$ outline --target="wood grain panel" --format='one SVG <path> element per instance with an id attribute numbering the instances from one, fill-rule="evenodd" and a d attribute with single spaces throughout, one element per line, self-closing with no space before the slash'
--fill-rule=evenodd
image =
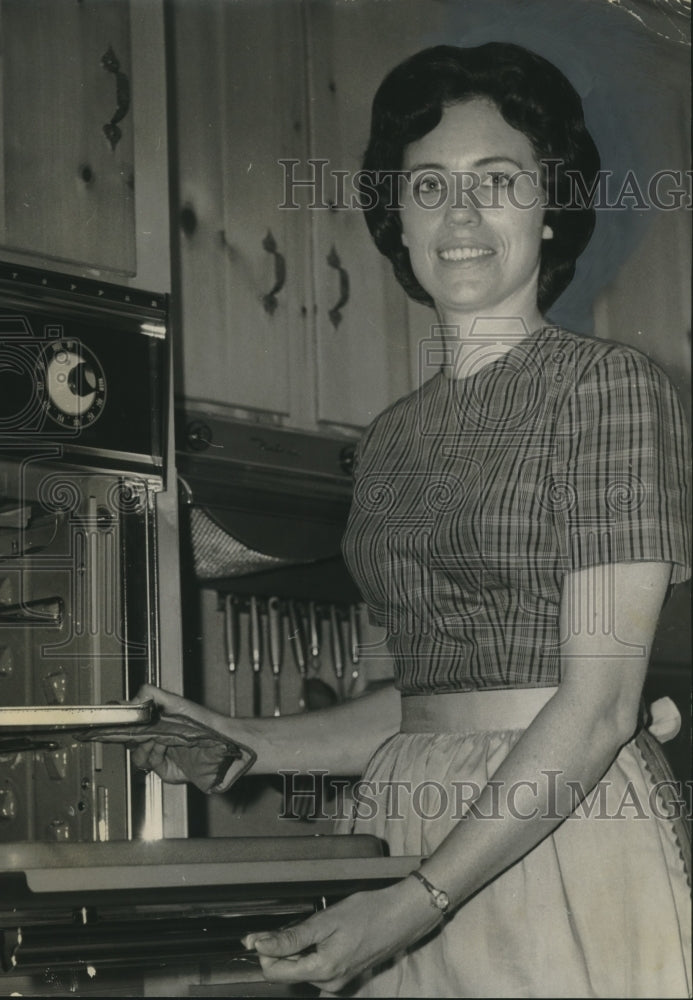
<path id="1" fill-rule="evenodd" d="M 179 3 L 176 8 L 177 150 L 180 174 L 178 219 L 183 317 L 182 391 L 187 398 L 266 412 L 280 418 L 290 414 L 294 425 L 301 423 L 300 402 L 309 402 L 303 388 L 306 301 L 304 229 L 297 212 L 283 210 L 283 171 L 278 161 L 282 156 L 305 159 L 305 119 L 300 5 L 291 0 L 280 3 Z M 275 284 L 275 256 L 262 246 L 269 232 L 285 262 L 286 281 L 276 295 L 276 308 L 270 313 L 262 302 Z"/>
<path id="2" fill-rule="evenodd" d="M 123 134 L 113 149 L 102 128 L 117 113 L 116 74 L 108 71 L 101 62 L 110 47 L 125 78 L 131 81 L 129 5 L 117 0 L 31 0 L 4 0 L 2 5 L 5 226 L 2 241 L 6 246 L 60 261 L 68 261 L 127 274 L 135 273 L 134 172 L 134 146 L 131 107 L 117 126 Z"/>

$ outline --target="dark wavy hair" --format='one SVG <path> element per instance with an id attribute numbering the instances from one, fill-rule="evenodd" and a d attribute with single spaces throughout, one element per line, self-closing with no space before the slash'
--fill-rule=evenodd
<path id="1" fill-rule="evenodd" d="M 542 241 L 537 301 L 540 311 L 545 312 L 572 280 L 577 259 L 588 243 L 595 224 L 595 210 L 584 198 L 575 203 L 575 186 L 566 172 L 576 172 L 586 192 L 595 184 L 600 167 L 599 154 L 585 124 L 581 99 L 566 77 L 552 63 L 522 47 L 508 43 L 489 43 L 469 49 L 442 45 L 422 50 L 395 67 L 381 83 L 373 102 L 370 138 L 363 162 L 362 201 L 367 224 L 378 249 L 391 260 L 396 278 L 413 299 L 432 306 L 433 301 L 417 280 L 411 268 L 408 249 L 402 244 L 400 215 L 392 190 L 392 172 L 402 170 L 404 148 L 436 128 L 446 106 L 479 97 L 491 100 L 509 125 L 524 134 L 532 145 L 538 163 L 559 161 L 547 174 L 545 222 L 553 229 L 553 239 Z"/>

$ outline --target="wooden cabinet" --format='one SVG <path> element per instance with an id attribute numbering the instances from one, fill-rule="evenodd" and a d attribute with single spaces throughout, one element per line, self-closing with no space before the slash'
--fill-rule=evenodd
<path id="1" fill-rule="evenodd" d="M 174 223 L 177 227 L 178 278 L 176 284 L 180 294 L 182 347 L 180 389 L 187 399 L 268 413 L 280 420 L 292 412 L 300 423 L 309 388 L 293 404 L 293 390 L 303 385 L 308 306 L 306 258 L 308 249 L 295 212 L 279 209 L 283 199 L 282 170 L 278 160 L 285 152 L 303 161 L 307 154 L 300 3 L 288 0 L 280 4 L 181 1 L 175 5 L 173 52 L 175 76 L 173 141 L 178 172 Z"/>
<path id="2" fill-rule="evenodd" d="M 397 5 L 276 0 L 179 0 L 174 5 L 174 146 L 178 177 L 174 195 L 181 333 L 178 390 L 188 401 L 235 416 L 320 432 L 353 434 L 412 385 L 413 366 L 406 298 L 370 239 L 360 208 L 352 203 L 353 181 L 367 139 L 371 98 L 386 68 L 419 46 L 418 22 L 425 10 L 420 0 L 401 0 Z"/>
<path id="3" fill-rule="evenodd" d="M 164 291 L 170 287 L 164 37 L 163 14 L 161 0 L 79 0 L 1 0 L 0 25 L 4 39 L 0 67 L 3 108 L 0 141 L 0 182 L 4 195 L 0 202 L 0 253 L 4 259 Z"/>
<path id="4" fill-rule="evenodd" d="M 348 4 L 310 0 L 306 7 L 309 62 L 308 82 L 312 158 L 326 162 L 326 202 L 336 205 L 334 209 L 310 212 L 313 277 L 315 300 L 316 417 L 320 426 L 332 424 L 364 425 L 415 384 L 417 330 L 409 322 L 406 295 L 392 275 L 390 263 L 379 254 L 372 241 L 361 210 L 353 201 L 356 195 L 354 182 L 368 141 L 372 98 L 387 71 L 408 55 L 420 49 L 425 36 L 424 15 L 430 23 L 431 13 L 417 0 L 378 4 L 368 0 Z M 336 317 L 333 312 L 341 297 L 340 270 L 348 277 L 349 298 Z"/>

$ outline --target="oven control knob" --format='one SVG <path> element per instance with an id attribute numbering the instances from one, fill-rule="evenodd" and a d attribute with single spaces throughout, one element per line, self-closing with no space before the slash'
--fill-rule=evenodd
<path id="1" fill-rule="evenodd" d="M 187 425 L 186 432 L 186 439 L 189 448 L 194 451 L 205 451 L 212 443 L 213 436 L 211 428 L 202 421 L 196 420 L 191 422 Z"/>

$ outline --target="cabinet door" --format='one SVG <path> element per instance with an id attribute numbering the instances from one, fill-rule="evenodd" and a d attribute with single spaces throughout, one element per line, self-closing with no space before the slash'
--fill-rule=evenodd
<path id="1" fill-rule="evenodd" d="M 347 3 L 310 0 L 307 5 L 310 58 L 311 156 L 325 161 L 325 203 L 336 205 L 332 210 L 314 210 L 311 214 L 316 307 L 315 322 L 318 421 L 364 427 L 388 404 L 409 390 L 416 382 L 417 331 L 410 332 L 406 296 L 393 277 L 390 263 L 375 249 L 360 208 L 351 204 L 354 188 L 353 180 L 367 143 L 372 99 L 385 73 L 405 57 L 423 47 L 436 8 L 419 0 L 400 0 L 396 3 L 378 3 L 368 0 Z"/>
<path id="2" fill-rule="evenodd" d="M 220 0 L 175 3 L 176 136 L 175 147 L 179 173 L 177 197 L 182 339 L 180 390 L 189 400 L 264 413 L 296 425 L 309 423 L 312 401 L 306 368 L 306 245 L 303 213 L 281 207 L 284 201 L 282 157 L 305 160 L 305 101 L 301 6 L 293 0 L 226 3 Z"/>
<path id="3" fill-rule="evenodd" d="M 166 291 L 168 287 L 168 248 L 163 20 L 160 2 L 132 6 L 122 0 L 1 0 L 0 25 L 3 35 L 1 82 L 3 99 L 0 167 L 4 192 L 0 214 L 0 242 L 7 260 L 27 253 L 27 262 L 95 276 L 105 273 L 111 279 Z"/>

